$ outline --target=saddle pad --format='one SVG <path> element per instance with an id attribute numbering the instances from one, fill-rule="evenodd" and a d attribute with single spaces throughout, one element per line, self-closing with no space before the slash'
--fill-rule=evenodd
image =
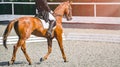
<path id="1" fill-rule="evenodd" d="M 43 19 L 40 19 L 42 23 L 44 28 L 48 29 L 49 27 L 49 23 L 44 21 Z"/>

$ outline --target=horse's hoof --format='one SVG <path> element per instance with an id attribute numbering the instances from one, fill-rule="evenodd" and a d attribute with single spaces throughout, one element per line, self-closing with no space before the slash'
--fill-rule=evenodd
<path id="1" fill-rule="evenodd" d="M 67 63 L 65 62 L 70 62 L 66 60 L 63 62 Z"/>
<path id="2" fill-rule="evenodd" d="M 29 65 L 32 65 L 32 63 L 29 63 Z"/>
<path id="3" fill-rule="evenodd" d="M 40 58 L 40 62 L 43 62 L 45 59 L 44 58 Z"/>
<path id="4" fill-rule="evenodd" d="M 10 66 L 9 60 L 8 62 L 8 66 Z"/>
<path id="5" fill-rule="evenodd" d="M 8 66 L 12 65 L 13 63 L 10 61 L 8 61 Z"/>

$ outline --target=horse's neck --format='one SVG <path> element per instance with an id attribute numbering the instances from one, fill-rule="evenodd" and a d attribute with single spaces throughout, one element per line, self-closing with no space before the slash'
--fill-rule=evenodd
<path id="1" fill-rule="evenodd" d="M 62 9 L 60 10 L 58 10 L 54 12 L 56 16 L 63 16 L 64 14 L 64 10 Z"/>
<path id="2" fill-rule="evenodd" d="M 63 4 L 61 5 L 59 5 L 54 11 L 55 14 L 62 15 L 63 16 L 64 15 L 65 5 Z"/>
<path id="3" fill-rule="evenodd" d="M 57 23 L 58 23 L 62 24 L 62 19 L 64 15 L 65 7 L 66 5 L 64 3 L 60 5 L 54 10 L 54 12 L 56 16 Z"/>

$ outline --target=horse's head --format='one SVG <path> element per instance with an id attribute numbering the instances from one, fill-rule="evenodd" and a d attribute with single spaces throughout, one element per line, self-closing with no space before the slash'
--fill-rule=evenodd
<path id="1" fill-rule="evenodd" d="M 71 3 L 73 2 L 68 1 L 66 2 L 64 2 L 59 5 L 54 11 L 55 16 L 59 16 L 63 17 L 64 14 L 65 16 L 66 17 L 68 21 L 72 19 L 72 10 Z"/>
<path id="2" fill-rule="evenodd" d="M 72 10 L 71 3 L 73 2 L 68 1 L 64 4 L 66 4 L 64 13 L 66 18 L 67 18 L 68 21 L 72 20 Z"/>

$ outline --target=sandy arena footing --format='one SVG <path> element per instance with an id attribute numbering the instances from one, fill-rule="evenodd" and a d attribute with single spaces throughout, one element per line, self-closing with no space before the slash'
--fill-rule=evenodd
<path id="1" fill-rule="evenodd" d="M 27 51 L 29 56 L 30 56 L 33 63 L 30 67 L 120 67 L 120 43 L 118 42 L 112 42 L 98 41 L 82 40 L 78 40 L 66 39 L 68 40 L 64 40 L 63 43 L 66 55 L 69 62 L 65 63 L 63 61 L 61 53 L 57 42 L 55 41 L 53 41 L 53 48 L 52 52 L 46 61 L 45 61 L 40 64 L 40 58 L 44 56 L 46 54 L 47 50 L 47 42 L 42 42 L 34 43 L 36 42 L 31 43 L 27 43 Z M 4 45 L 0 45 L 0 67 L 29 67 L 28 63 L 25 58 L 20 48 L 17 53 L 17 57 L 14 65 L 8 66 L 7 63 L 11 58 L 13 49 L 13 44 L 8 44 L 8 50 L 7 50 L 2 46 Z M 84 35 L 84 36 L 88 34 L 97 34 L 101 35 L 105 34 L 112 35 L 120 35 L 120 30 L 114 30 L 96 29 L 80 29 L 64 28 L 64 34 L 66 38 L 72 36 L 73 34 L 76 35 L 81 36 L 79 35 Z M 1 37 L 6 26 L 7 25 L 0 25 L 1 30 L 0 33 L 0 37 Z M 16 35 L 13 29 L 10 35 L 10 36 L 14 36 Z M 89 35 L 88 37 L 90 37 Z"/>

